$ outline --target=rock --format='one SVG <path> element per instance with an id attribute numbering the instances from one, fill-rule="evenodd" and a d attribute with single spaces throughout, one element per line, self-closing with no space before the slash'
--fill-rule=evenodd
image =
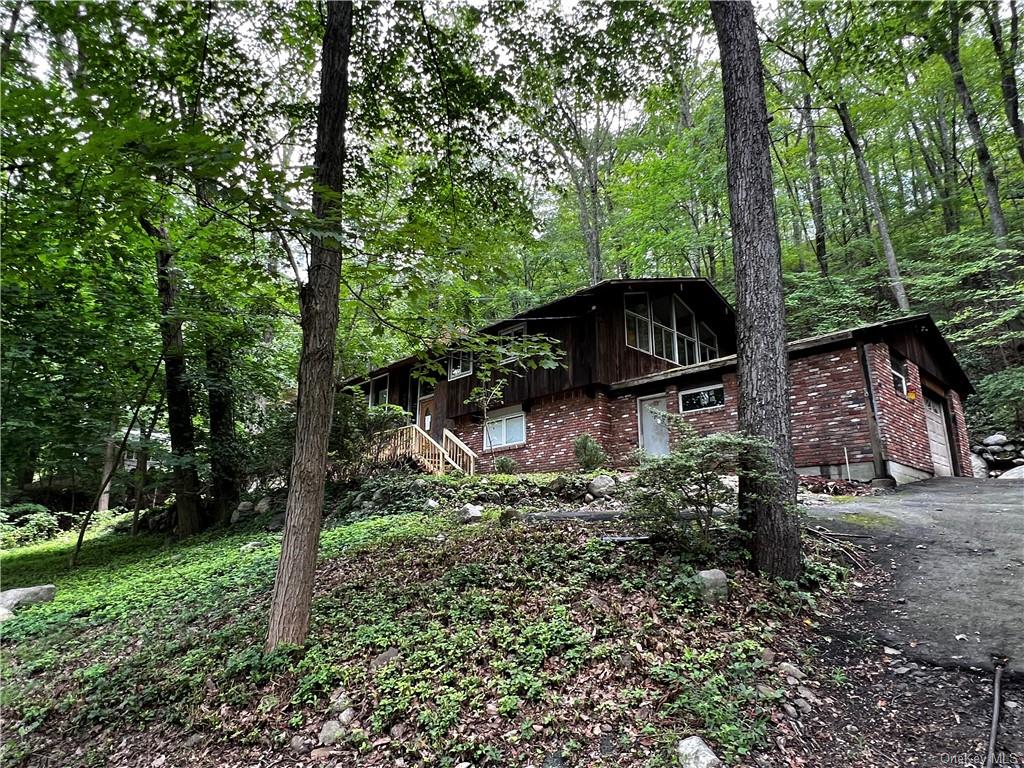
<path id="1" fill-rule="evenodd" d="M 888 646 L 884 646 L 883 651 L 885 655 L 896 656 L 902 655 L 902 652 L 897 649 Z"/>
<path id="2" fill-rule="evenodd" d="M 304 754 L 310 752 L 311 745 L 305 736 L 298 735 L 294 735 L 290 741 L 290 745 L 293 751 L 300 754 Z"/>
<path id="3" fill-rule="evenodd" d="M 1002 473 L 997 479 L 1002 480 L 1024 480 L 1024 465 L 1019 465 Z"/>
<path id="4" fill-rule="evenodd" d="M 790 719 L 794 719 L 798 718 L 798 713 L 795 707 L 788 703 L 783 703 L 783 709 L 786 714 Z"/>
<path id="5" fill-rule="evenodd" d="M 331 746 L 335 744 L 343 738 L 346 732 L 345 728 L 338 720 L 328 720 L 323 725 L 319 734 L 319 744 L 326 746 Z"/>
<path id="6" fill-rule="evenodd" d="M 797 709 L 801 712 L 805 714 L 810 713 L 812 709 L 810 705 L 807 701 L 802 698 L 797 698 L 793 702 Z"/>
<path id="7" fill-rule="evenodd" d="M 434 499 L 426 499 L 425 505 L 428 510 L 436 510 L 440 505 L 438 501 Z"/>
<path id="8" fill-rule="evenodd" d="M 615 480 L 611 476 L 605 475 L 598 475 L 591 480 L 587 487 L 587 492 L 596 498 L 602 498 L 609 495 L 615 486 Z"/>
<path id="9" fill-rule="evenodd" d="M 379 668 L 387 664 L 392 661 L 399 659 L 401 655 L 401 651 L 395 647 L 391 647 L 386 650 L 374 658 L 370 663 L 371 670 Z"/>
<path id="10" fill-rule="evenodd" d="M 542 768 L 563 768 L 567 765 L 564 759 L 560 753 L 553 752 L 546 755 L 542 764 Z"/>
<path id="11" fill-rule="evenodd" d="M 380 502 L 384 500 L 386 495 L 384 489 L 378 489 L 373 493 L 372 497 L 372 501 L 375 503 Z"/>
<path id="12" fill-rule="evenodd" d="M 769 664 L 773 663 L 776 655 L 774 651 L 769 649 L 765 649 L 762 653 L 761 658 L 764 663 Z"/>
<path id="13" fill-rule="evenodd" d="M 459 518 L 462 523 L 467 524 L 478 522 L 482 520 L 483 514 L 483 507 L 472 503 L 466 503 L 461 509 L 459 513 Z"/>
<path id="14" fill-rule="evenodd" d="M 585 504 L 589 504 L 593 503 L 596 499 L 594 495 L 588 492 L 584 495 L 583 500 Z"/>
<path id="15" fill-rule="evenodd" d="M 0 607 L 0 623 L 6 622 L 8 620 L 14 617 L 14 613 L 6 607 Z"/>
<path id="16" fill-rule="evenodd" d="M 253 517 L 255 513 L 253 503 L 248 501 L 243 501 L 238 504 L 230 519 L 231 524 L 242 522 Z"/>
<path id="17" fill-rule="evenodd" d="M 348 707 L 339 713 L 338 719 L 341 724 L 345 726 L 349 726 L 356 720 L 356 713 L 355 709 L 351 707 Z"/>
<path id="18" fill-rule="evenodd" d="M 244 554 L 249 553 L 268 546 L 266 542 L 260 541 L 252 541 L 245 544 L 240 547 L 240 552 Z"/>
<path id="19" fill-rule="evenodd" d="M 719 569 L 711 569 L 709 570 L 700 571 L 697 575 L 700 585 L 701 596 L 706 603 L 715 604 L 728 597 L 728 578 L 726 574 Z"/>
<path id="20" fill-rule="evenodd" d="M 330 702 L 328 708 L 330 712 L 341 712 L 351 707 L 351 701 L 345 689 L 339 687 L 333 691 L 330 697 Z"/>
<path id="21" fill-rule="evenodd" d="M 723 764 L 705 742 L 698 736 L 691 736 L 678 742 L 677 747 L 677 756 L 679 765 L 683 768 L 723 768 Z"/>
<path id="22" fill-rule="evenodd" d="M 547 485 L 547 489 L 553 493 L 559 495 L 564 492 L 568 484 L 568 480 L 563 476 L 558 476 L 551 480 Z"/>
<path id="23" fill-rule="evenodd" d="M 267 530 L 271 532 L 277 532 L 283 530 L 285 522 L 285 513 L 282 512 L 271 518 L 267 525 Z"/>
<path id="24" fill-rule="evenodd" d="M 255 515 L 263 515 L 268 513 L 271 508 L 272 498 L 269 496 L 265 496 L 258 501 L 254 508 Z"/>
<path id="25" fill-rule="evenodd" d="M 997 433 L 987 437 L 982 441 L 985 446 L 1000 446 L 1008 442 L 1007 437 L 1001 433 Z"/>
<path id="26" fill-rule="evenodd" d="M 332 749 L 325 747 L 314 749 L 310 752 L 310 758 L 315 761 L 325 760 L 332 755 Z"/>
<path id="27" fill-rule="evenodd" d="M 806 700 L 813 704 L 819 703 L 819 700 L 813 691 L 805 686 L 801 685 L 797 687 L 797 693 L 801 698 Z"/>
<path id="28" fill-rule="evenodd" d="M 899 666 L 892 670 L 894 674 L 899 675 L 903 675 L 910 672 L 910 668 L 906 666 Z"/>
<path id="29" fill-rule="evenodd" d="M 0 592 L 0 607 L 11 610 L 21 605 L 28 605 L 52 601 L 55 597 L 56 587 L 51 584 L 11 589 Z"/>
<path id="30" fill-rule="evenodd" d="M 988 472 L 988 464 L 984 459 L 977 455 L 972 453 L 971 456 L 971 462 L 972 472 L 975 477 L 986 477 Z"/>
<path id="31" fill-rule="evenodd" d="M 390 737 L 397 740 L 402 738 L 405 734 L 406 730 L 406 726 L 400 723 L 394 725 L 390 728 L 389 733 Z"/>
<path id="32" fill-rule="evenodd" d="M 792 677 L 798 680 L 802 680 L 807 676 L 798 667 L 788 662 L 782 662 L 778 665 L 778 669 L 787 676 Z"/>
<path id="33" fill-rule="evenodd" d="M 773 688 L 764 684 L 757 684 L 756 688 L 760 695 L 764 698 L 775 698 L 777 695 L 777 691 Z"/>
<path id="34" fill-rule="evenodd" d="M 1002 451 L 1010 453 L 1017 451 L 1017 445 L 1012 443 L 1008 443 L 1002 446 Z"/>

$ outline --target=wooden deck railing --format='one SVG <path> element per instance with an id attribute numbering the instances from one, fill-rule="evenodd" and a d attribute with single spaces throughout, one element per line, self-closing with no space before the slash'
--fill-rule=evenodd
<path id="1" fill-rule="evenodd" d="M 464 473 L 468 475 L 474 475 L 476 466 L 477 454 L 448 429 L 443 429 L 442 446 L 453 464 Z"/>
<path id="2" fill-rule="evenodd" d="M 385 462 L 394 461 L 408 457 L 419 463 L 425 471 L 435 474 L 443 474 L 451 468 L 474 475 L 477 455 L 448 430 L 444 430 L 443 445 L 439 443 L 417 425 L 411 424 L 381 433 L 375 442 L 373 453 L 375 460 Z"/>

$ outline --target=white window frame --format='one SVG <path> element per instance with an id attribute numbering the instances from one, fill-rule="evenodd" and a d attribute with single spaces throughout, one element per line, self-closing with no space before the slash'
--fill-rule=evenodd
<path id="1" fill-rule="evenodd" d="M 487 450 L 524 446 L 528 440 L 525 413 L 520 405 L 495 411 L 489 414 L 483 423 L 483 448 Z M 506 442 L 507 422 L 516 419 L 522 419 L 523 440 L 515 442 Z M 501 442 L 491 443 L 489 427 L 501 423 Z"/>
<path id="2" fill-rule="evenodd" d="M 649 354 L 653 354 L 653 333 L 651 313 L 651 304 L 648 292 L 634 291 L 623 293 L 624 325 L 624 338 L 627 347 Z M 631 318 L 638 322 L 646 325 L 647 330 L 648 350 L 636 345 L 628 344 L 628 329 Z M 647 316 L 645 317 L 630 310 L 626 307 L 628 296 L 643 296 L 647 309 Z M 637 340 L 639 343 L 639 336 Z"/>
<path id="3" fill-rule="evenodd" d="M 680 415 L 725 408 L 724 384 L 713 384 L 679 391 L 677 396 L 678 406 Z M 713 389 L 722 390 L 722 404 L 686 410 L 683 406 L 683 396 Z"/>
<path id="4" fill-rule="evenodd" d="M 895 357 L 890 352 L 890 367 L 893 378 L 894 388 L 897 393 L 907 398 L 908 392 L 907 374 L 897 370 L 896 363 L 897 359 L 902 361 L 905 371 L 907 364 L 907 359 L 901 356 Z M 900 388 L 895 387 L 895 382 L 898 378 L 900 382 Z"/>
<path id="5" fill-rule="evenodd" d="M 448 381 L 454 381 L 472 375 L 473 371 L 473 361 L 471 352 L 463 350 L 449 352 L 448 359 Z M 457 370 L 454 366 L 454 361 L 457 357 L 460 361 Z M 468 363 L 468 367 L 464 369 L 462 366 Z"/>
<path id="6" fill-rule="evenodd" d="M 367 398 L 368 396 L 368 406 L 372 407 L 379 404 L 374 401 L 374 396 L 375 382 L 384 379 L 385 383 L 384 391 L 385 399 L 383 404 L 389 404 L 389 393 L 390 385 L 389 374 L 384 374 L 371 378 Z"/>
<path id="7" fill-rule="evenodd" d="M 517 333 L 519 333 L 525 337 L 526 327 L 526 323 L 520 323 L 501 331 L 498 335 L 501 336 L 512 336 Z M 501 359 L 502 364 L 513 362 L 517 360 L 517 356 L 513 354 Z"/>

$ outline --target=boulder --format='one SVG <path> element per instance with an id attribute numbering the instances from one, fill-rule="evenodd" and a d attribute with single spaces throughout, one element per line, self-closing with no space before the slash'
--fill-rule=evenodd
<path id="1" fill-rule="evenodd" d="M 8 620 L 14 617 L 14 613 L 8 609 L 4 607 L 0 607 L 0 623 L 6 622 Z"/>
<path id="2" fill-rule="evenodd" d="M 428 510 L 436 510 L 440 506 L 438 501 L 434 499 L 426 499 L 425 505 Z"/>
<path id="3" fill-rule="evenodd" d="M 235 524 L 246 520 L 255 516 L 255 509 L 253 503 L 248 501 L 244 501 L 239 503 L 231 516 L 230 523 Z"/>
<path id="4" fill-rule="evenodd" d="M 56 588 L 53 584 L 43 585 L 5 590 L 0 593 L 0 607 L 13 611 L 17 607 L 21 605 L 28 605 L 52 601 L 55 596 Z"/>
<path id="5" fill-rule="evenodd" d="M 568 480 L 563 476 L 557 476 L 548 483 L 547 488 L 548 490 L 557 495 L 563 494 L 568 484 Z"/>
<path id="6" fill-rule="evenodd" d="M 784 674 L 789 677 L 795 678 L 797 680 L 803 680 L 806 676 L 798 667 L 788 662 L 783 662 L 778 665 L 779 670 Z"/>
<path id="7" fill-rule="evenodd" d="M 339 722 L 346 727 L 351 725 L 356 720 L 356 712 L 354 708 L 349 707 L 340 712 L 338 718 Z"/>
<path id="8" fill-rule="evenodd" d="M 983 441 L 984 446 L 1000 446 L 1008 442 L 1007 437 L 1003 434 L 997 433 L 986 437 Z"/>
<path id="9" fill-rule="evenodd" d="M 245 554 L 250 553 L 268 546 L 267 542 L 261 541 L 252 541 L 245 544 L 240 547 L 240 553 Z"/>
<path id="10" fill-rule="evenodd" d="M 724 768 L 723 764 L 706 743 L 699 736 L 691 736 L 678 742 L 677 747 L 677 756 L 679 765 L 683 768 Z"/>
<path id="11" fill-rule="evenodd" d="M 702 599 L 709 604 L 715 604 L 728 597 L 728 577 L 721 569 L 711 569 L 698 572 L 697 576 Z"/>
<path id="12" fill-rule="evenodd" d="M 598 475 L 591 480 L 587 487 L 587 492 L 596 498 L 602 498 L 609 495 L 615 486 L 615 480 L 611 476 L 605 475 Z"/>
<path id="13" fill-rule="evenodd" d="M 971 454 L 971 466 L 974 477 L 979 478 L 987 477 L 988 469 L 988 465 L 986 461 L 976 454 Z"/>
<path id="14" fill-rule="evenodd" d="M 255 515 L 263 515 L 268 513 L 271 509 L 272 499 L 270 496 L 265 496 L 258 501 L 254 508 Z"/>
<path id="15" fill-rule="evenodd" d="M 328 720 L 323 725 L 320 731 L 319 738 L 319 744 L 326 746 L 331 746 L 335 744 L 345 736 L 346 730 L 344 726 L 337 720 Z"/>
<path id="16" fill-rule="evenodd" d="M 270 532 L 278 532 L 283 530 L 285 522 L 285 513 L 283 512 L 271 518 L 267 525 L 267 530 Z"/>
<path id="17" fill-rule="evenodd" d="M 466 503 L 461 509 L 459 513 L 459 518 L 461 522 L 465 524 L 478 522 L 482 520 L 483 514 L 483 507 L 472 503 Z"/>
<path id="18" fill-rule="evenodd" d="M 401 654 L 400 650 L 396 647 L 392 646 L 377 656 L 371 661 L 370 666 L 371 670 L 379 668 L 389 663 L 390 662 L 400 658 Z"/>
<path id="19" fill-rule="evenodd" d="M 1002 473 L 997 479 L 1002 480 L 1024 480 L 1024 465 L 1019 465 Z"/>

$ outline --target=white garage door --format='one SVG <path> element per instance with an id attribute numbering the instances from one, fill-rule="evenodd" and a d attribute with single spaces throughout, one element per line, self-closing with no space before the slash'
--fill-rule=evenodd
<path id="1" fill-rule="evenodd" d="M 942 402 L 926 396 L 924 400 L 928 435 L 935 476 L 953 476 L 953 469 L 949 438 L 946 427 L 945 409 Z"/>

